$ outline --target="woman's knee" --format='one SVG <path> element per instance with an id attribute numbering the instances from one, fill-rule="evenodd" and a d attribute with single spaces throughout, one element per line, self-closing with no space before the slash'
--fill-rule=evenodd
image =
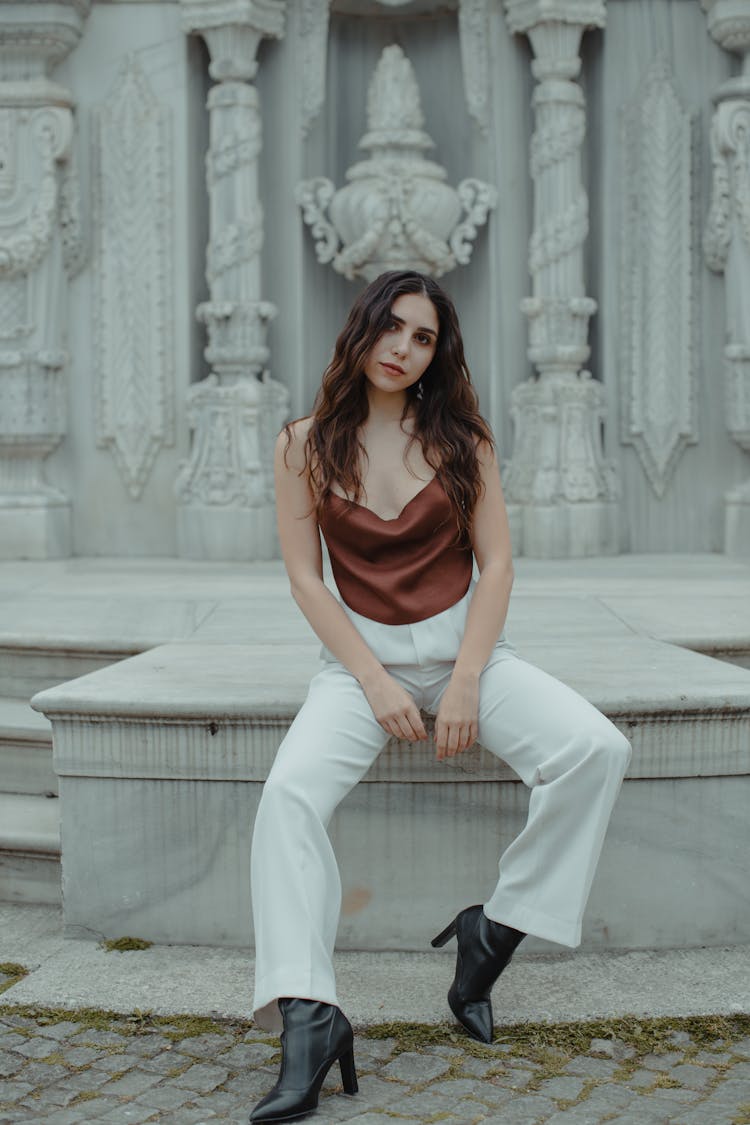
<path id="1" fill-rule="evenodd" d="M 597 724 L 595 730 L 590 734 L 588 756 L 596 760 L 604 774 L 624 776 L 630 761 L 632 750 L 630 742 L 620 730 L 605 717 L 601 716 L 603 721 Z"/>

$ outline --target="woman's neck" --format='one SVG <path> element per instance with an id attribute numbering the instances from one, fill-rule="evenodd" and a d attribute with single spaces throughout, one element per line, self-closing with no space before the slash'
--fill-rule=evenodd
<path id="1" fill-rule="evenodd" d="M 406 392 L 392 392 L 382 391 L 375 387 L 369 386 L 368 391 L 368 399 L 369 409 L 367 422 L 377 424 L 387 424 L 393 422 L 401 422 L 406 404 Z"/>

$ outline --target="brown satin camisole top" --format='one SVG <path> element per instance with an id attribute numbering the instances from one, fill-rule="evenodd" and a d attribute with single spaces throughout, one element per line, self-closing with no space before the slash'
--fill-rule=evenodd
<path id="1" fill-rule="evenodd" d="M 456 545 L 456 524 L 449 498 L 435 476 L 402 510 L 397 518 L 385 521 L 366 507 L 330 493 L 324 504 L 320 525 L 329 553 L 334 578 L 343 602 L 354 611 L 372 620 L 391 625 L 414 623 L 432 616 L 454 605 L 467 592 L 472 576 L 473 557 L 471 548 Z"/>

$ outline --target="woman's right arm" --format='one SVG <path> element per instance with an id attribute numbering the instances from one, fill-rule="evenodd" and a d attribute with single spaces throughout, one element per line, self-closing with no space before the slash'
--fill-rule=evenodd
<path id="1" fill-rule="evenodd" d="M 277 441 L 275 453 L 275 475 L 277 516 L 280 545 L 293 597 L 322 643 L 358 680 L 379 723 L 388 734 L 411 741 L 425 739 L 426 735 L 420 714 L 412 697 L 389 674 L 372 651 L 323 581 L 321 541 L 305 459 L 305 444 L 309 423 L 306 419 L 292 425 L 292 440 L 287 447 L 287 435 L 283 430 Z"/>

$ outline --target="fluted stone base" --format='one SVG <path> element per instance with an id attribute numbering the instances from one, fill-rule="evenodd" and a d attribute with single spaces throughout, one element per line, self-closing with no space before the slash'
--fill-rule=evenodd
<path id="1" fill-rule="evenodd" d="M 12 498 L 0 495 L 0 559 L 44 559 L 63 558 L 72 555 L 71 507 L 69 502 L 46 497 L 34 498 Z"/>
<path id="2" fill-rule="evenodd" d="M 509 516 L 514 554 L 543 559 L 595 557 L 618 554 L 620 549 L 620 535 L 617 505 L 613 502 L 562 502 L 552 505 L 509 505 Z"/>
<path id="3" fill-rule="evenodd" d="M 216 507 L 192 505 L 179 506 L 177 513 L 177 533 L 178 555 L 183 558 L 208 561 L 247 562 L 271 560 L 279 556 L 275 509 L 272 503 L 250 509 L 227 506 Z"/>

